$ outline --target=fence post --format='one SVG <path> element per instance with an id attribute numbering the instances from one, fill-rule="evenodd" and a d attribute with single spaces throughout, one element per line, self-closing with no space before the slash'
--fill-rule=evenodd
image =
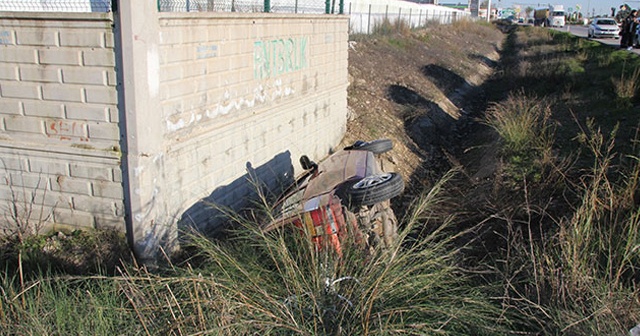
<path id="1" fill-rule="evenodd" d="M 330 14 L 330 7 L 331 9 L 330 2 L 331 0 L 325 0 L 325 14 Z"/>
<path id="2" fill-rule="evenodd" d="M 264 0 L 264 11 L 265 13 L 269 13 L 270 11 L 270 0 Z"/>
<path id="3" fill-rule="evenodd" d="M 409 11 L 409 23 L 410 29 L 413 29 L 414 27 L 412 21 L 412 8 L 410 8 Z"/>
<path id="4" fill-rule="evenodd" d="M 371 22 L 371 10 L 372 6 L 370 3 L 369 6 L 368 16 L 367 27 L 367 34 L 370 34 Z"/>
<path id="5" fill-rule="evenodd" d="M 118 94 L 118 105 L 122 142 L 122 156 L 121 160 L 126 228 L 128 241 L 137 257 L 145 264 L 159 260 L 161 244 L 166 249 L 177 240 L 177 227 L 166 222 L 167 214 L 163 212 L 164 206 L 168 192 L 158 192 L 164 184 L 164 170 L 162 162 L 155 161 L 164 151 L 163 145 L 164 121 L 157 111 L 161 111 L 160 100 L 160 47 L 159 35 L 160 27 L 158 13 L 152 10 L 157 6 L 153 0 L 139 1 L 118 0 L 118 12 L 114 14 L 115 27 L 114 38 L 115 60 L 119 85 Z M 159 188 L 155 189 L 155 182 Z"/>
<path id="6" fill-rule="evenodd" d="M 349 18 L 349 25 L 348 29 L 349 33 L 350 36 L 353 32 L 353 26 L 354 26 L 352 21 L 353 17 L 351 16 L 352 10 L 352 5 L 350 2 L 348 10 Z M 360 24 L 362 20 L 362 16 L 360 16 Z"/>
<path id="7" fill-rule="evenodd" d="M 340 0 L 339 5 L 339 14 L 344 14 L 344 0 Z"/>

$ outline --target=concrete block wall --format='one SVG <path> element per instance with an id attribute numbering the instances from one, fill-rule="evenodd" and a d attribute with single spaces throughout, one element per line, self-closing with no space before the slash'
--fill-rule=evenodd
<path id="1" fill-rule="evenodd" d="M 208 202 L 237 209 L 247 205 L 247 196 L 255 192 L 255 186 L 246 180 L 251 177 L 270 190 L 277 189 L 278 184 L 300 170 L 298 159 L 304 153 L 317 160 L 327 155 L 340 140 L 346 130 L 347 110 L 346 101 L 348 54 L 348 18 L 324 15 L 311 16 L 266 14 L 237 15 L 225 14 L 190 14 L 162 14 L 160 22 L 160 98 L 167 152 L 163 158 L 166 177 L 164 190 L 168 191 L 169 208 L 191 208 L 195 200 L 204 199 Z M 200 225 L 218 225 L 210 206 L 192 207 L 183 218 Z"/>
<path id="2" fill-rule="evenodd" d="M 114 41 L 111 16 L 107 14 L 11 13 L 0 13 L 0 178 L 0 228 L 11 231 L 15 222 L 8 217 L 10 204 L 18 204 L 18 216 L 25 220 L 29 212 L 34 211 L 29 219 L 32 224 L 57 228 L 100 227 L 116 227 L 124 231 L 122 176 L 120 164 L 120 135 L 115 72 Z"/>
<path id="3" fill-rule="evenodd" d="M 216 13 L 156 13 L 156 0 L 123 2 L 119 13 L 0 13 L 0 203 L 5 216 L 10 205 L 25 199 L 41 208 L 49 227 L 113 227 L 126 230 L 135 252 L 145 260 L 159 256 L 159 247 L 173 248 L 180 221 L 213 230 L 221 223 L 208 203 L 242 209 L 256 189 L 250 178 L 266 190 L 277 190 L 279 182 L 292 180 L 299 167 L 298 159 L 303 153 L 318 161 L 327 155 L 340 140 L 346 130 L 347 110 L 348 18 L 344 16 Z M 12 224 L 2 215 L 2 228 Z"/>

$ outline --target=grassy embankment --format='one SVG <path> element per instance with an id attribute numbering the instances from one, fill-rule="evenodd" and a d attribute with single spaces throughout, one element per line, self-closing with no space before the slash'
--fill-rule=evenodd
<path id="1" fill-rule="evenodd" d="M 485 85 L 489 108 L 481 115 L 485 131 L 495 132 L 497 142 L 478 144 L 477 149 L 497 147 L 497 170 L 488 180 L 474 181 L 467 178 L 475 167 L 456 166 L 416 198 L 402 222 L 402 238 L 394 249 L 365 256 L 357 249 L 347 249 L 341 261 L 330 253 L 318 252 L 305 240 L 282 234 L 261 235 L 248 220 L 236 218 L 243 228 L 231 241 L 215 242 L 196 235 L 193 240 L 194 259 L 153 273 L 133 264 L 122 265 L 114 275 L 73 276 L 44 272 L 17 273 L 20 264 L 9 263 L 0 283 L 0 329 L 3 334 L 183 335 L 226 334 L 407 334 L 494 335 L 552 334 L 571 335 L 622 335 L 640 321 L 640 293 L 636 285 L 640 279 L 640 214 L 638 184 L 640 174 L 637 94 L 639 58 L 625 51 L 616 51 L 591 42 L 542 29 L 526 28 L 507 35 L 501 61 L 494 78 Z M 30 256 L 39 241 L 24 237 L 21 252 Z M 471 24 L 458 24 L 452 28 L 468 32 Z"/>
<path id="2" fill-rule="evenodd" d="M 603 46 L 599 43 L 541 29 L 524 29 L 508 37 L 496 89 L 512 87 L 486 111 L 485 121 L 499 136 L 500 178 L 493 183 L 493 194 L 484 210 L 489 216 L 488 225 L 496 229 L 498 246 L 492 249 L 485 261 L 497 274 L 502 286 L 504 305 L 526 319 L 527 329 L 542 334 L 588 335 L 624 335 L 640 321 L 640 293 L 637 286 L 640 279 L 640 194 L 638 187 L 640 172 L 640 149 L 638 141 L 638 77 L 640 64 L 637 55 Z"/>

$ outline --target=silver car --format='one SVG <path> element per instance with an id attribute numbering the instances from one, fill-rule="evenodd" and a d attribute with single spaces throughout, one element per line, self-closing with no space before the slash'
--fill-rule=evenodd
<path id="1" fill-rule="evenodd" d="M 595 18 L 588 27 L 588 38 L 619 38 L 619 34 L 620 30 L 618 25 L 613 18 Z"/>

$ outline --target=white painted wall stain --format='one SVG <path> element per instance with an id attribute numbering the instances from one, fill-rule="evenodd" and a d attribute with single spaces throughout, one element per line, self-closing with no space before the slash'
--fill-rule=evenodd
<path id="1" fill-rule="evenodd" d="M 271 86 L 267 89 L 261 84 L 254 88 L 251 98 L 246 98 L 226 90 L 220 98 L 218 103 L 214 104 L 212 108 L 205 109 L 204 114 L 208 119 L 213 119 L 230 114 L 235 111 L 239 111 L 245 108 L 252 108 L 258 105 L 274 101 L 278 99 L 294 95 L 296 92 L 295 88 L 283 85 L 282 79 L 276 79 Z M 193 126 L 204 119 L 202 114 L 194 111 L 187 118 L 180 118 L 176 122 L 166 118 L 166 126 L 169 133 Z M 234 95 L 238 98 L 233 99 Z"/>
<path id="2" fill-rule="evenodd" d="M 147 60 L 148 68 L 148 79 L 149 93 L 151 97 L 157 97 L 159 93 L 160 83 L 160 60 L 157 47 L 153 47 L 148 49 L 147 54 L 148 62 Z"/>
<path id="3" fill-rule="evenodd" d="M 153 210 L 156 206 L 157 200 L 160 190 L 157 186 L 157 179 L 154 179 L 153 182 L 154 187 L 150 198 L 148 202 L 141 207 L 138 211 L 135 211 L 134 216 L 135 221 L 139 223 L 144 223 L 147 219 L 152 217 L 150 216 Z M 136 194 L 139 194 L 141 192 L 138 190 L 136 190 Z"/>

